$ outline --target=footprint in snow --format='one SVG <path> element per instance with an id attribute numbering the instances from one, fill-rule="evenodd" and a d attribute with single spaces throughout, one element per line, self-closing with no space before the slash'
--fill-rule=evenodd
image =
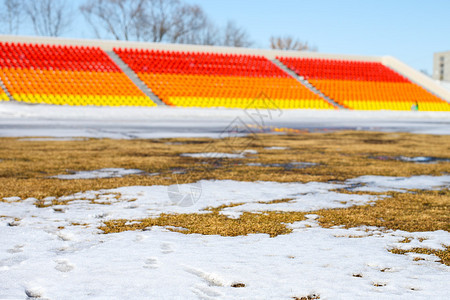
<path id="1" fill-rule="evenodd" d="M 55 267 L 55 269 L 61 272 L 69 272 L 73 270 L 75 266 L 66 259 L 59 259 L 54 261 L 58 264 Z"/>
<path id="2" fill-rule="evenodd" d="M 149 257 L 145 262 L 144 268 L 155 269 L 159 268 L 160 266 L 160 262 L 158 258 L 154 257 Z"/>
<path id="3" fill-rule="evenodd" d="M 12 254 L 17 253 L 23 252 L 23 249 L 24 245 L 15 245 L 14 248 L 8 249 L 7 252 Z"/>
<path id="4" fill-rule="evenodd" d="M 162 253 L 167 254 L 174 252 L 174 248 L 172 243 L 164 242 L 166 243 L 162 243 L 160 247 Z"/>
<path id="5" fill-rule="evenodd" d="M 218 298 L 223 296 L 224 295 L 220 293 L 213 290 L 212 288 L 198 285 L 196 286 L 191 288 L 191 291 L 199 297 L 199 299 L 209 300 Z"/>
<path id="6" fill-rule="evenodd" d="M 44 289 L 43 288 L 39 286 L 33 285 L 34 286 L 29 286 L 25 288 L 25 293 L 29 298 L 34 299 L 42 298 L 44 293 Z"/>

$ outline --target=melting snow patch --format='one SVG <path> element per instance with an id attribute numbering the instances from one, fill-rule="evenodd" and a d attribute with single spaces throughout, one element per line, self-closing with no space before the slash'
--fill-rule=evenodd
<path id="1" fill-rule="evenodd" d="M 239 159 L 241 158 L 245 158 L 245 155 L 241 154 L 224 153 L 214 152 L 210 152 L 206 153 L 185 153 L 180 155 L 184 157 L 203 158 L 235 158 Z"/>
<path id="2" fill-rule="evenodd" d="M 32 137 L 30 138 L 23 138 L 18 140 L 21 141 L 83 141 L 88 140 L 85 138 L 67 137 L 48 137 L 42 138 L 36 137 Z"/>
<path id="3" fill-rule="evenodd" d="M 112 168 L 105 168 L 97 170 L 89 171 L 79 171 L 72 174 L 51 176 L 51 178 L 55 178 L 67 180 L 80 179 L 86 179 L 109 178 L 113 178 L 136 174 L 142 174 L 143 172 L 142 170 L 134 169 Z"/>
<path id="4" fill-rule="evenodd" d="M 405 162 L 411 162 L 429 164 L 441 162 L 450 162 L 449 158 L 428 157 L 428 156 L 411 157 L 401 156 L 386 156 L 382 155 L 384 156 L 371 156 L 370 158 L 376 159 L 379 160 L 395 160 Z"/>
<path id="5" fill-rule="evenodd" d="M 245 150 L 239 153 L 224 153 L 216 152 L 196 153 L 185 153 L 180 155 L 184 157 L 203 158 L 222 158 L 241 159 L 246 158 L 247 153 L 248 154 L 255 154 L 259 153 L 255 150 L 252 150 L 248 149 L 250 150 Z"/>
<path id="6" fill-rule="evenodd" d="M 448 162 L 450 162 L 450 159 L 446 158 L 428 157 L 410 157 L 400 156 L 398 159 L 402 161 L 408 162 L 425 163 Z"/>
<path id="7" fill-rule="evenodd" d="M 153 227 L 148 231 L 131 231 L 114 234 L 101 234 L 97 227 L 111 219 L 138 219 L 168 213 L 202 213 L 206 207 L 235 203 L 245 204 L 227 209 L 227 213 L 255 212 L 271 210 L 306 211 L 329 207 L 342 207 L 366 203 L 376 196 L 342 194 L 332 191 L 357 183 L 364 183 L 368 189 L 390 190 L 417 187 L 429 189 L 448 184 L 449 176 L 419 176 L 407 178 L 365 176 L 339 183 L 295 183 L 220 181 L 209 180 L 201 181 L 203 198 L 189 207 L 176 206 L 168 197 L 168 186 L 140 186 L 85 192 L 58 198 L 72 200 L 67 205 L 58 205 L 64 212 L 57 212 L 51 207 L 37 208 L 32 201 L 0 202 L 0 213 L 11 217 L 0 219 L 0 299 L 19 299 L 25 296 L 54 299 L 117 298 L 152 299 L 187 299 L 197 297 L 227 299 L 290 299 L 318 293 L 323 299 L 344 298 L 352 299 L 363 294 L 365 299 L 403 298 L 448 299 L 448 289 L 444 288 L 450 280 L 449 267 L 437 262 L 433 256 L 419 254 L 397 255 L 387 251 L 393 248 L 409 249 L 415 247 L 439 249 L 450 244 L 450 233 L 445 231 L 421 232 L 385 231 L 375 227 L 321 229 L 314 213 L 306 214 L 306 220 L 289 225 L 293 233 L 272 238 L 265 234 L 231 237 L 181 234 L 167 229 L 180 230 L 176 227 Z M 87 200 L 120 193 L 121 197 L 107 206 Z M 12 218 L 20 219 L 20 226 L 7 226 Z M 293 199 L 287 202 L 270 202 L 278 199 Z M 134 209 L 126 209 L 133 198 Z M 399 243 L 406 238 L 411 238 L 411 243 Z"/>
<path id="8" fill-rule="evenodd" d="M 347 180 L 346 183 L 352 184 L 364 184 L 364 186 L 358 186 L 351 190 L 356 191 L 363 191 L 378 192 L 395 191 L 404 192 L 410 189 L 437 189 L 450 187 L 450 175 L 436 176 L 428 176 L 424 175 L 420 176 L 404 177 L 375 176 L 374 176 L 369 175 Z"/>
<path id="9" fill-rule="evenodd" d="M 286 147 L 279 147 L 276 146 L 272 147 L 266 147 L 263 149 L 270 150 L 285 150 L 290 148 Z"/>

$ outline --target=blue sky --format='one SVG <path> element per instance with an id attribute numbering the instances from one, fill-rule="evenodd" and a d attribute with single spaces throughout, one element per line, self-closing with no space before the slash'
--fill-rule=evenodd
<path id="1" fill-rule="evenodd" d="M 186 2 L 200 5 L 214 22 L 218 25 L 225 25 L 228 20 L 233 20 L 240 26 L 246 29 L 254 42 L 254 47 L 265 48 L 269 47 L 269 38 L 273 35 L 290 35 L 317 47 L 319 52 L 341 54 L 376 55 L 392 55 L 419 70 L 426 70 L 430 75 L 432 71 L 432 58 L 434 52 L 450 50 L 450 0 L 444 0 L 296 0 L 186 0 Z M 89 27 L 84 26 L 80 18 L 78 27 L 64 35 L 68 37 L 93 38 Z M 74 0 L 74 6 L 84 1 Z"/>
<path id="2" fill-rule="evenodd" d="M 432 58 L 434 52 L 450 50 L 450 0 L 444 0 L 304 0 L 189 0 L 189 2 L 199 4 L 218 23 L 224 24 L 229 19 L 233 20 L 246 29 L 258 47 L 268 47 L 268 42 L 271 35 L 291 35 L 318 47 L 319 52 L 342 54 L 375 55 L 392 55 L 419 70 L 426 70 L 430 75 L 432 71 Z"/>

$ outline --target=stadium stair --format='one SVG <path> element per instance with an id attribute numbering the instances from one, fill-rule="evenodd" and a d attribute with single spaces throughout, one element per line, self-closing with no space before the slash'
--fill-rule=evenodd
<path id="1" fill-rule="evenodd" d="M 139 78 L 136 73 L 125 64 L 119 56 L 113 51 L 106 51 L 106 52 L 109 56 L 117 65 L 143 93 L 149 97 L 152 101 L 158 105 L 165 105 L 165 103 L 159 99 L 159 97 L 153 93 L 151 89 L 142 81 Z"/>
<path id="2" fill-rule="evenodd" d="M 3 82 L 0 77 L 0 101 L 8 101 L 13 98 L 12 97 L 6 88 Z"/>
<path id="3" fill-rule="evenodd" d="M 337 108 L 341 109 L 345 109 L 346 108 L 342 105 L 336 102 L 332 99 L 323 93 L 311 84 L 301 76 L 300 76 L 296 73 L 290 69 L 277 59 L 276 58 L 272 60 L 272 62 L 287 73 L 292 77 L 299 81 L 302 84 L 314 93 L 318 95 L 322 98 L 326 100 L 329 104 Z"/>

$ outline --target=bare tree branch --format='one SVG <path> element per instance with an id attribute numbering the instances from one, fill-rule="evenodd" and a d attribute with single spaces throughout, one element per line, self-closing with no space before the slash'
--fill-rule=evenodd
<path id="1" fill-rule="evenodd" d="M 68 30 L 73 20 L 73 15 L 70 9 L 69 2 L 66 0 L 35 0 L 31 1 L 27 1 L 24 5 L 25 12 L 28 16 L 33 24 L 34 30 L 37 35 L 52 36 L 56 37 Z"/>
<path id="2" fill-rule="evenodd" d="M 102 38 L 104 32 L 111 35 L 117 40 L 130 40 L 135 39 L 139 40 L 141 35 L 140 23 L 145 22 L 146 2 L 145 0 L 90 0 L 81 6 L 80 5 L 80 10 L 88 23 L 90 24 L 98 38 Z"/>
<path id="3" fill-rule="evenodd" d="M 194 44 L 221 45 L 244 47 L 252 44 L 245 30 L 236 26 L 233 22 L 229 22 L 222 33 L 209 19 L 201 7 L 184 3 L 180 0 L 88 0 L 79 8 L 89 24 L 90 24 L 98 38 L 108 35 L 118 40 L 129 40 Z"/>
<path id="4" fill-rule="evenodd" d="M 180 43 L 192 44 L 201 45 L 221 45 L 221 37 L 220 30 L 211 22 L 207 21 L 207 23 L 204 27 L 200 29 L 185 35 L 184 40 L 180 41 Z"/>
<path id="5" fill-rule="evenodd" d="M 226 26 L 224 31 L 224 35 L 222 45 L 226 46 L 239 47 L 248 47 L 252 45 L 253 43 L 250 39 L 248 33 L 242 28 L 237 26 L 234 22 L 230 21 L 229 21 Z"/>
<path id="6" fill-rule="evenodd" d="M 270 44 L 271 49 L 285 50 L 306 51 L 317 51 L 317 47 L 313 47 L 309 46 L 307 42 L 301 42 L 300 40 L 292 38 L 291 36 L 281 37 L 275 37 L 273 35 L 270 39 Z"/>
<path id="7" fill-rule="evenodd" d="M 171 29 L 169 38 L 169 42 L 176 43 L 195 43 L 195 39 L 199 40 L 199 36 L 202 31 L 208 26 L 208 20 L 204 12 L 199 6 L 195 5 L 184 5 L 179 7 L 178 7 L 173 16 Z"/>
<path id="8" fill-rule="evenodd" d="M 23 4 L 22 0 L 3 0 L 3 3 L 0 15 L 0 24 L 6 25 L 3 31 L 9 34 L 18 34 L 23 17 Z"/>

